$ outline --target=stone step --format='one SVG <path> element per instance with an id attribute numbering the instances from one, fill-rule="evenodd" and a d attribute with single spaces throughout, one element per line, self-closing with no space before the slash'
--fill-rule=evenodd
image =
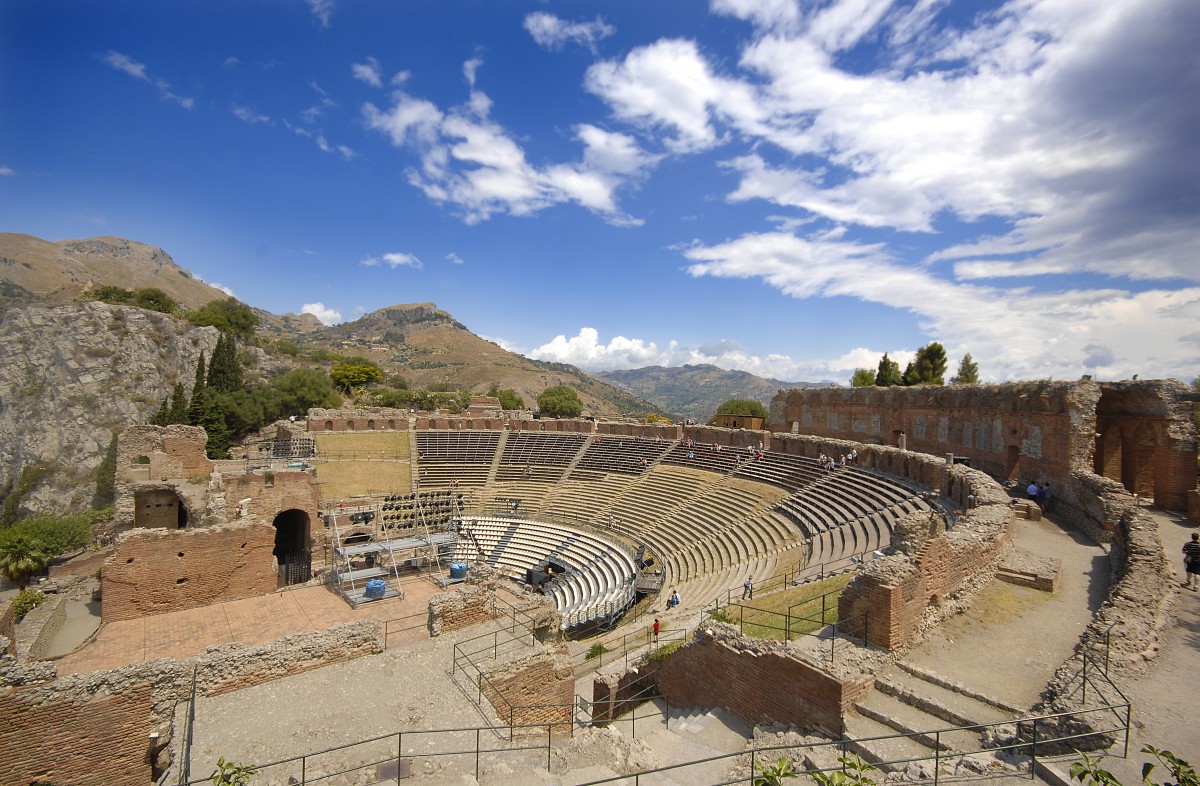
<path id="1" fill-rule="evenodd" d="M 871 692 L 854 706 L 861 715 L 884 724 L 899 733 L 908 734 L 925 746 L 944 752 L 970 753 L 981 749 L 979 734 L 949 725 L 941 718 L 929 714 L 895 697 L 877 690 Z"/>
<path id="2" fill-rule="evenodd" d="M 928 675 L 919 676 L 908 670 L 890 670 L 876 677 L 875 686 L 877 691 L 886 694 L 941 720 L 946 724 L 957 726 L 973 726 L 1009 722 L 1023 714 L 1014 708 L 1001 708 L 977 695 L 972 696 L 950 687 L 950 683 L 940 680 L 936 682 L 927 679 Z"/>
<path id="3" fill-rule="evenodd" d="M 863 760 L 876 765 L 884 772 L 905 772 L 911 763 L 918 763 L 932 773 L 934 750 L 916 739 L 896 735 L 896 730 L 874 719 L 860 715 L 850 714 L 844 718 L 846 747 L 849 752 L 858 754 Z"/>

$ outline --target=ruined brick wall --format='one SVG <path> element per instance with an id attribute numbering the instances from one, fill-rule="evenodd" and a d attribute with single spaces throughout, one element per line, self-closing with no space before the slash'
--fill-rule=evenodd
<path id="1" fill-rule="evenodd" d="M 374 620 L 360 620 L 324 630 L 292 635 L 266 645 L 256 646 L 235 643 L 211 647 L 203 653 L 182 660 L 166 659 L 137 663 L 115 669 L 70 675 L 54 680 L 53 664 L 39 663 L 28 667 L 6 668 L 0 657 L 0 697 L 19 695 L 23 706 L 83 706 L 97 697 L 120 697 L 124 701 L 136 701 L 141 725 L 126 736 L 138 745 L 137 753 L 146 764 L 137 781 L 106 777 L 104 783 L 136 783 L 140 786 L 150 781 L 147 757 L 148 732 L 157 731 L 163 740 L 171 740 L 171 750 L 159 755 L 159 766 L 166 767 L 171 754 L 178 764 L 180 741 L 172 729 L 178 703 L 189 698 L 194 674 L 199 695 L 217 695 L 283 677 L 383 651 L 382 624 Z M 91 757 L 91 777 L 85 780 L 53 780 L 57 784 L 73 783 L 96 784 L 95 768 L 98 762 L 107 763 L 109 754 L 96 754 L 91 742 L 104 736 L 101 727 L 86 728 L 66 739 L 59 734 L 57 725 L 49 725 L 35 736 L 55 738 L 63 755 L 72 756 L 79 750 Z M 9 724 L 0 706 L 0 765 L 9 763 L 3 747 L 11 733 L 31 745 L 34 733 Z M 178 774 L 173 772 L 166 782 L 175 782 Z M 0 786 L 7 786 L 9 781 L 0 780 Z M 0 766 L 0 778 L 7 768 Z M 14 782 L 26 786 L 29 780 Z M 40 666 L 37 674 L 31 666 Z M 11 685 L 26 686 L 14 690 Z"/>
<path id="2" fill-rule="evenodd" d="M 742 428 L 728 428 L 698 425 L 682 427 L 682 437 L 706 444 L 710 443 L 733 448 L 757 447 L 758 443 L 766 447 L 770 445 L 772 435 L 771 431 Z"/>
<path id="3" fill-rule="evenodd" d="M 136 492 L 140 490 L 152 490 L 178 492 L 179 480 L 207 481 L 214 464 L 205 456 L 206 434 L 202 428 L 189 426 L 173 425 L 168 427 L 148 426 L 129 426 L 118 437 L 115 489 L 116 493 L 114 523 L 118 529 L 133 526 L 135 518 Z M 204 510 L 195 500 L 188 500 L 189 520 L 197 519 L 192 509 Z"/>
<path id="4" fill-rule="evenodd" d="M 598 722 L 610 721 L 635 709 L 647 700 L 647 696 L 653 695 L 657 687 L 657 667 L 651 670 L 643 663 L 637 669 L 613 675 L 600 676 L 593 680 L 593 696 L 591 708 L 591 720 Z"/>
<path id="5" fill-rule="evenodd" d="M 763 649 L 755 649 L 743 640 L 734 642 L 719 622 L 707 625 L 716 635 L 698 632 L 696 638 L 667 657 L 657 672 L 659 690 L 670 705 L 683 708 L 708 708 L 719 706 L 737 715 L 750 725 L 771 721 L 818 729 L 835 736 L 842 736 L 842 716 L 873 686 L 873 677 L 869 675 L 842 680 L 788 653 L 783 646 L 771 647 L 765 641 L 753 644 Z M 736 629 L 730 628 L 733 639 L 737 639 Z"/>
<path id="6" fill-rule="evenodd" d="M 510 662 L 483 669 L 479 681 L 481 691 L 495 709 L 500 721 L 515 727 L 529 727 L 553 725 L 555 733 L 571 733 L 575 695 L 575 681 L 571 659 L 563 651 L 547 650 Z"/>
<path id="7" fill-rule="evenodd" d="M 1081 504 L 1073 480 L 1078 474 L 1096 472 L 1121 482 L 1126 488 L 1170 509 L 1185 509 L 1187 492 L 1196 486 L 1197 439 L 1190 413 L 1190 394 L 1186 386 L 1176 380 L 1100 383 L 1088 382 L 1038 382 L 940 387 L 799 389 L 781 391 L 771 402 L 771 432 L 807 434 L 853 443 L 898 445 L 902 438 L 907 450 L 943 457 L 947 453 L 968 458 L 974 467 L 1004 479 L 1050 481 L 1058 499 L 1068 505 Z"/>
<path id="8" fill-rule="evenodd" d="M 496 604 L 494 584 L 487 583 L 482 585 L 460 584 L 451 589 L 434 595 L 429 599 L 429 628 L 431 636 L 436 636 L 485 622 L 496 618 L 500 613 Z"/>
<path id="9" fill-rule="evenodd" d="M 281 471 L 275 473 L 270 480 L 260 473 L 223 475 L 221 481 L 225 494 L 226 504 L 231 514 L 239 510 L 239 503 L 244 499 L 250 500 L 245 506 L 246 514 L 258 517 L 267 522 L 272 522 L 279 513 L 291 509 L 301 510 L 309 515 L 310 533 L 318 523 L 319 507 L 320 500 L 318 487 L 309 473 Z"/>
<path id="10" fill-rule="evenodd" d="M 102 619 L 106 622 L 163 613 L 271 592 L 276 588 L 278 580 L 273 555 L 275 531 L 272 526 L 259 521 L 199 529 L 169 530 L 132 530 L 120 536 L 111 556 L 106 560 L 102 575 Z"/>
<path id="11" fill-rule="evenodd" d="M 6 603 L 3 611 L 0 615 L 0 636 L 7 640 L 4 647 L 0 652 L 6 652 L 10 655 L 15 656 L 16 652 L 15 637 L 15 623 L 16 611 L 11 600 Z"/>
<path id="12" fill-rule="evenodd" d="M 100 781 L 106 784 L 144 786 L 152 781 L 148 735 L 154 729 L 149 685 L 139 685 L 119 694 L 96 697 L 45 699 L 37 689 L 8 689 L 0 693 L 0 786 L 25 786 L 39 780 L 59 786 L 90 786 Z"/>
<path id="13" fill-rule="evenodd" d="M 368 408 L 359 410 L 328 410 L 316 409 L 310 410 L 306 418 L 306 431 L 311 432 L 351 432 L 399 430 L 408 430 L 410 426 L 410 413 L 406 410 L 390 408 Z"/>
<path id="14" fill-rule="evenodd" d="M 652 439 L 675 440 L 680 438 L 683 432 L 683 427 L 672 424 L 647 424 L 635 422 L 617 422 L 604 421 L 596 423 L 596 432 L 603 435 L 627 436 L 634 437 L 640 436 L 646 439 Z"/>

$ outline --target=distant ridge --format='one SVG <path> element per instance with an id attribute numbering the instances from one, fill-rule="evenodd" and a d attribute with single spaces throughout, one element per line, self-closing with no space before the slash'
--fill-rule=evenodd
<path id="1" fill-rule="evenodd" d="M 757 376 L 745 371 L 727 370 L 708 364 L 673 367 L 651 366 L 637 369 L 599 372 L 595 375 L 651 402 L 679 419 L 690 419 L 704 422 L 711 418 L 720 404 L 733 398 L 751 399 L 767 405 L 780 388 L 823 387 L 836 383 L 827 381 L 815 382 L 789 382 Z"/>

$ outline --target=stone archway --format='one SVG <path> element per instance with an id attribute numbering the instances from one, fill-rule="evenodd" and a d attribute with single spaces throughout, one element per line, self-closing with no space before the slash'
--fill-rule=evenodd
<path id="1" fill-rule="evenodd" d="M 293 508 L 280 512 L 273 521 L 276 532 L 273 554 L 278 564 L 280 586 L 307 582 L 311 577 L 310 518 L 307 512 Z"/>
<path id="2" fill-rule="evenodd" d="M 180 529 L 187 527 L 188 511 L 183 499 L 174 491 L 169 489 L 135 491 L 134 527 Z"/>

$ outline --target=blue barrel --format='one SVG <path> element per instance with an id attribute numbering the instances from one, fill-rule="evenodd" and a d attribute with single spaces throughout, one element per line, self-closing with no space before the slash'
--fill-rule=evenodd
<path id="1" fill-rule="evenodd" d="M 468 567 L 467 563 L 463 562 L 453 562 L 450 566 L 450 577 L 453 579 L 465 579 L 467 575 Z"/>

